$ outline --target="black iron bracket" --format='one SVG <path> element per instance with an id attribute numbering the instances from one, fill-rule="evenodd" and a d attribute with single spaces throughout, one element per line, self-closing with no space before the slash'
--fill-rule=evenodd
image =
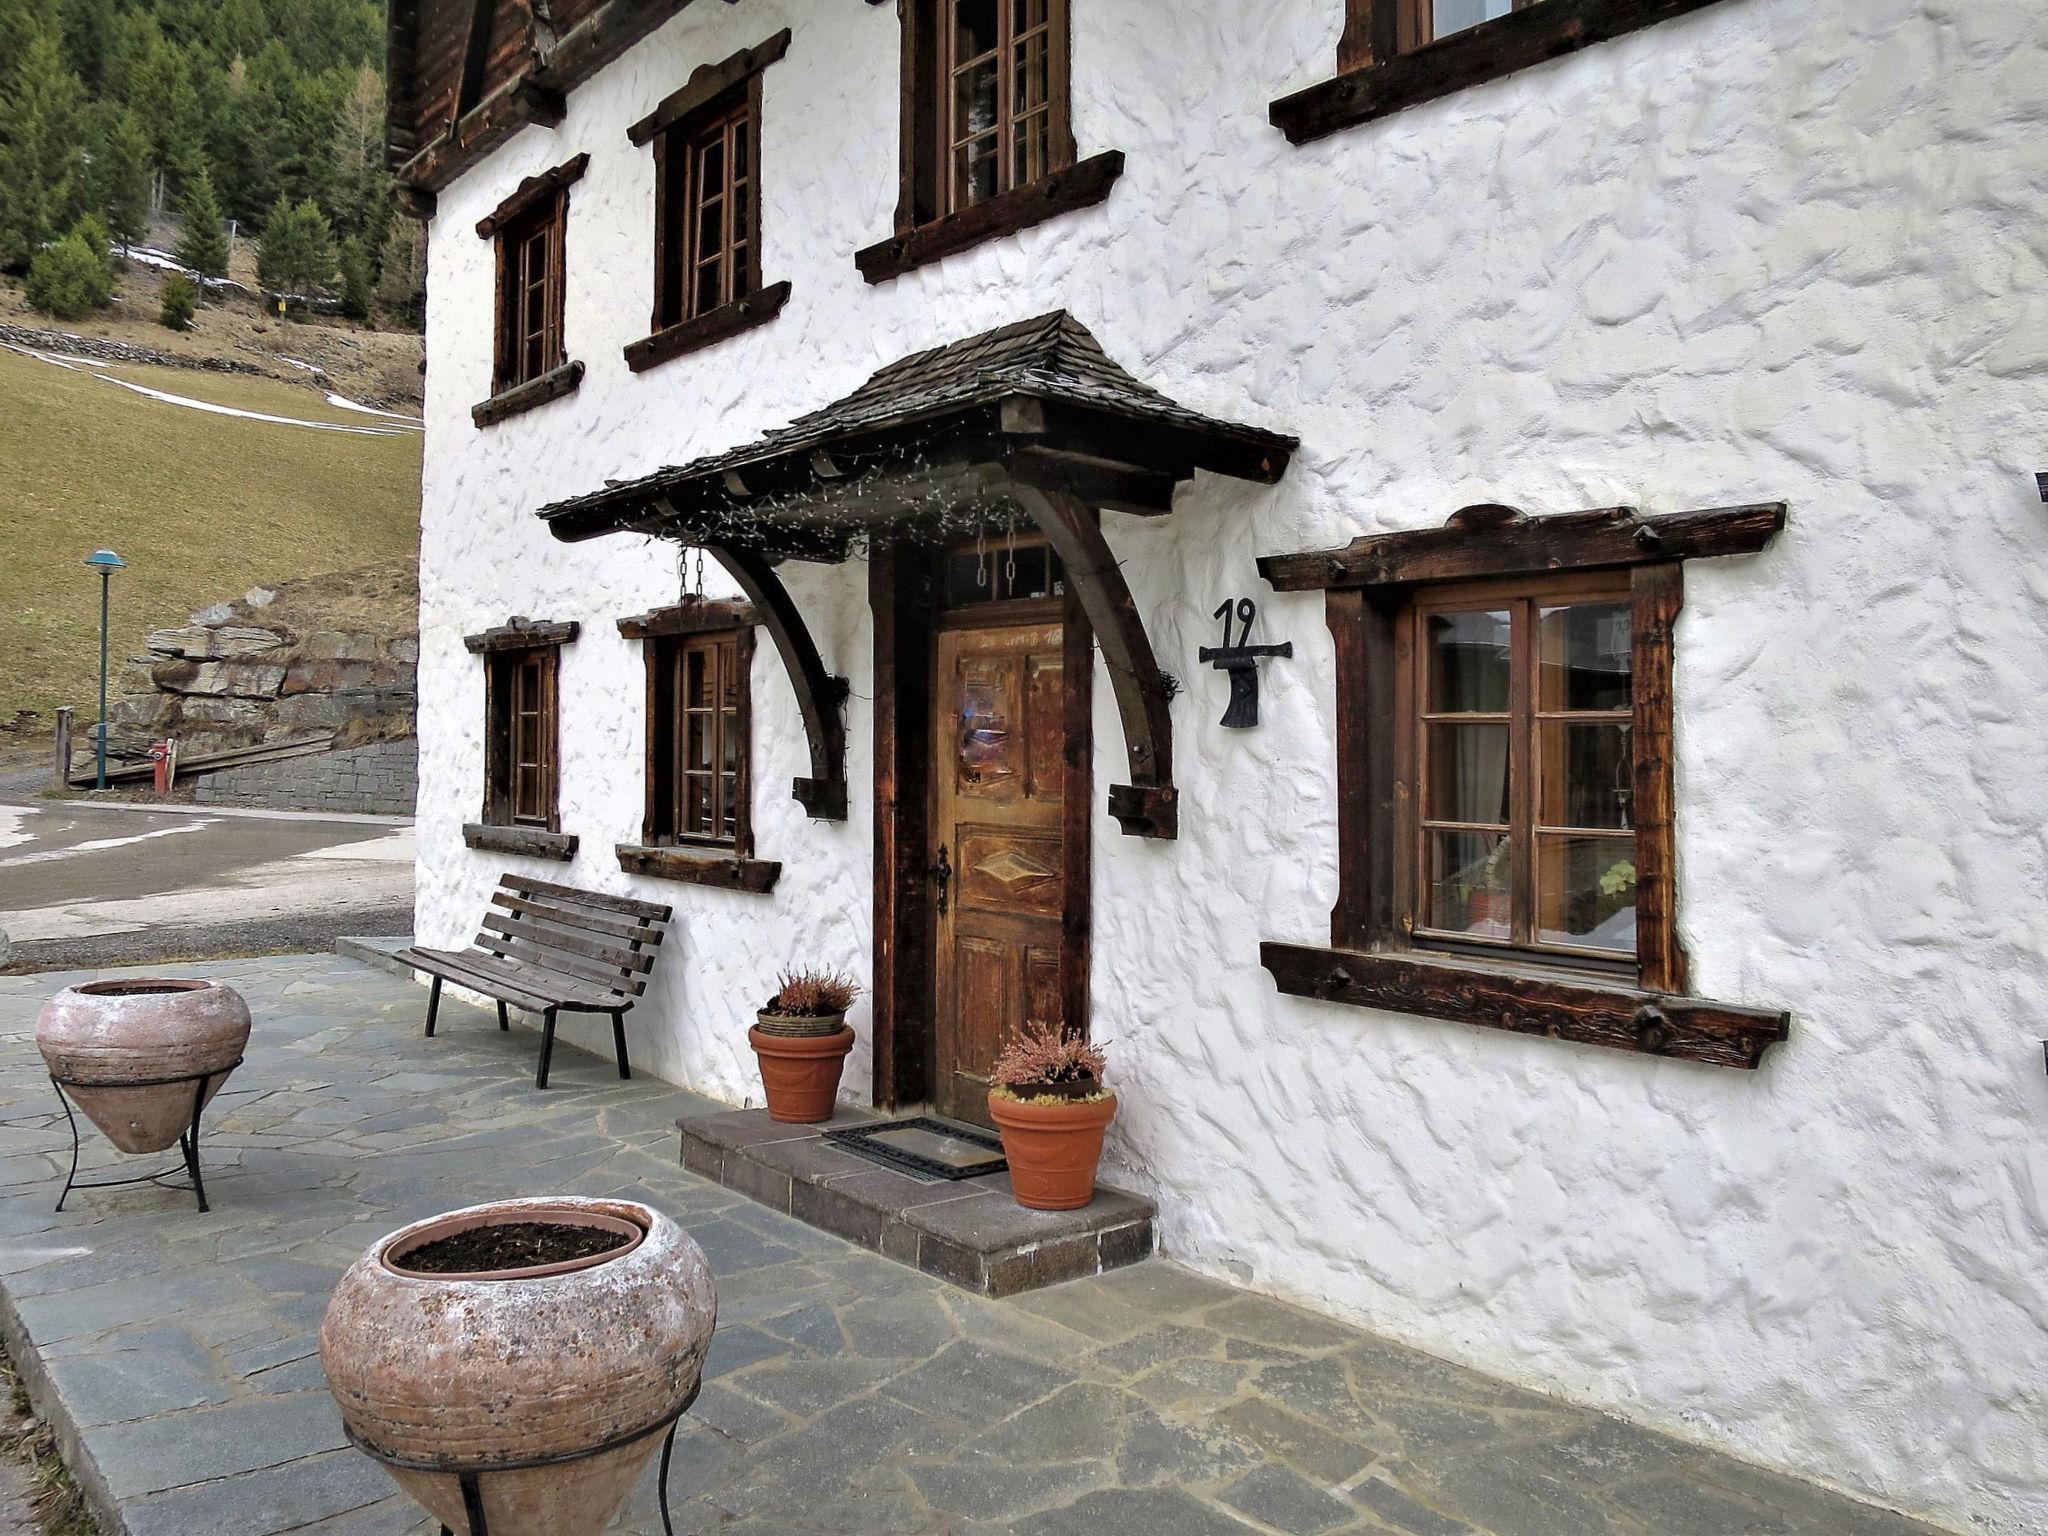
<path id="1" fill-rule="evenodd" d="M 1232 729 L 1249 729 L 1259 724 L 1258 662 L 1265 658 L 1294 656 L 1292 642 L 1254 645 L 1248 643 L 1258 606 L 1248 597 L 1233 602 L 1227 598 L 1211 616 L 1223 620 L 1223 646 L 1199 648 L 1198 659 L 1228 674 L 1231 687 L 1229 703 L 1219 724 Z M 1232 618 L 1239 624 L 1238 644 L 1231 644 Z"/>
<path id="2" fill-rule="evenodd" d="M 163 1187 L 189 1187 L 195 1195 L 199 1213 L 209 1213 L 199 1156 L 200 1126 L 209 1084 L 216 1078 L 224 1078 L 242 1064 L 242 1057 L 227 1066 L 202 1073 L 141 1080 L 105 1081 L 49 1076 L 66 1115 L 72 1142 L 70 1166 L 65 1185 L 55 1205 L 55 1213 L 62 1213 L 69 1194 L 78 1189 L 111 1188 L 153 1183 Z M 122 1089 L 164 1086 L 187 1082 L 194 1084 L 192 1113 L 189 1123 L 178 1139 L 183 1166 L 125 1178 L 101 1180 L 79 1180 L 77 1176 L 82 1136 L 65 1087 Z"/>

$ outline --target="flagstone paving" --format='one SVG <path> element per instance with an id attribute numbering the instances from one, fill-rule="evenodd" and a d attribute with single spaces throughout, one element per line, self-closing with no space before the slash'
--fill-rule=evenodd
<path id="1" fill-rule="evenodd" d="M 547 1093 L 532 1090 L 533 1034 L 502 1035 L 484 1011 L 447 1004 L 439 1039 L 420 1038 L 424 991 L 348 959 L 302 956 L 190 966 L 242 988 L 258 1020 L 248 1059 L 209 1114 L 205 1153 L 213 1214 L 197 1215 L 187 1193 L 151 1188 L 83 1193 L 52 1215 L 69 1141 L 31 1041 L 36 1008 L 65 977 L 0 978 L 0 1325 L 112 1536 L 187 1536 L 200 1531 L 386 1536 L 432 1530 L 378 1468 L 346 1446 L 321 1378 L 314 1336 L 333 1280 L 371 1240 L 407 1220 L 483 1199 L 548 1191 L 628 1196 L 670 1211 L 703 1244 L 718 1277 L 720 1317 L 703 1393 L 676 1445 L 677 1531 L 842 1536 L 1216 1536 L 1377 1533 L 1381 1536 L 1901 1536 L 1934 1528 L 1455 1367 L 1296 1309 L 1201 1279 L 1162 1260 L 1003 1302 L 984 1300 L 809 1228 L 683 1171 L 673 1122 L 716 1106 L 655 1080 L 618 1081 L 608 1061 L 564 1050 Z M 658 1532 L 651 1481 L 639 1490 L 622 1532 Z M 88 1162 L 104 1169 L 117 1157 L 96 1142 Z"/>

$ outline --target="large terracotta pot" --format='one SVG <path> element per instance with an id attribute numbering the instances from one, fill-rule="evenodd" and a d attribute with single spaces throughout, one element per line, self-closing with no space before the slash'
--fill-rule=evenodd
<path id="1" fill-rule="evenodd" d="M 831 1118 L 845 1059 L 855 1041 L 855 1030 L 844 1025 L 833 1035 L 802 1037 L 771 1036 L 754 1026 L 748 1036 L 758 1057 L 770 1118 L 789 1123 L 818 1123 Z"/>
<path id="2" fill-rule="evenodd" d="M 469 1536 L 457 1470 L 475 1470 L 489 1529 L 504 1536 L 591 1536 L 609 1528 L 698 1383 L 717 1314 L 712 1274 L 701 1249 L 675 1222 L 644 1205 L 616 1200 L 554 1197 L 505 1201 L 461 1210 L 404 1228 L 373 1245 L 344 1275 L 332 1296 L 321 1331 L 322 1365 L 350 1435 L 444 1526 Z M 406 1270 L 405 1257 L 437 1239 L 470 1229 L 515 1223 L 595 1227 L 619 1233 L 624 1247 L 568 1263 L 474 1274 L 426 1274 Z"/>
<path id="3" fill-rule="evenodd" d="M 1069 1210 L 1082 1208 L 1091 1202 L 1106 1130 L 1117 1110 L 1115 1096 L 1044 1103 L 1030 1102 L 991 1092 L 987 1107 L 1001 1134 L 1015 1198 L 1024 1207 L 1043 1210 Z"/>
<path id="4" fill-rule="evenodd" d="M 119 979 L 85 983 L 59 991 L 42 1009 L 36 1025 L 36 1043 L 52 1075 L 64 1083 L 66 1093 L 120 1150 L 151 1154 L 173 1146 L 192 1123 L 198 1074 L 215 1073 L 205 1086 L 204 1101 L 210 1101 L 226 1080 L 227 1070 L 243 1056 L 252 1022 L 245 1000 L 230 987 L 204 980 Z M 110 1086 L 77 1086 L 80 1081 Z"/>

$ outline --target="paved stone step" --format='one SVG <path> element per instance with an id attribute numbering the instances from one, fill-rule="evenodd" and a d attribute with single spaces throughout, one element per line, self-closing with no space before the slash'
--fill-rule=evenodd
<path id="1" fill-rule="evenodd" d="M 821 1132 L 886 1118 L 844 1105 L 826 1125 L 781 1125 L 761 1109 L 683 1118 L 679 1123 L 684 1167 L 781 1212 L 980 1295 L 1008 1296 L 1134 1264 L 1153 1253 L 1155 1209 L 1151 1201 L 1102 1185 L 1089 1206 L 1074 1212 L 1039 1212 L 1016 1204 L 1007 1173 L 958 1181 L 927 1180 L 889 1169 L 824 1141 Z"/>

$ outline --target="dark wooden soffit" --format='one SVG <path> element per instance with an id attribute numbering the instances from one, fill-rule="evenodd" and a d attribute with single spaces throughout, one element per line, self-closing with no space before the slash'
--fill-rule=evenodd
<path id="1" fill-rule="evenodd" d="M 1369 34 L 1377 28 L 1358 26 L 1363 0 L 1351 0 L 1353 21 L 1340 48 L 1339 75 L 1270 103 L 1269 120 L 1296 144 L 1303 143 L 1696 10 L 1715 0 L 1542 0 L 1408 52 L 1373 60 Z M 1399 0 L 1372 0 L 1371 12 L 1391 11 Z"/>
<path id="2" fill-rule="evenodd" d="M 856 266 L 869 284 L 878 284 L 981 243 L 1021 231 L 1061 215 L 1104 202 L 1125 168 L 1125 154 L 1115 150 L 1100 153 L 1055 173 L 971 207 L 893 235 L 855 253 Z"/>
<path id="3" fill-rule="evenodd" d="M 754 626 L 761 622 L 760 612 L 753 603 L 739 600 L 698 598 L 617 620 L 617 629 L 627 639 L 642 639 L 734 630 Z"/>
<path id="4" fill-rule="evenodd" d="M 794 779 L 792 795 L 814 819 L 844 821 L 848 817 L 845 732 L 842 708 L 849 691 L 846 680 L 828 673 L 793 598 L 765 557 L 755 551 L 714 545 L 705 546 L 747 595 L 788 670 L 805 727 L 811 755 L 812 775 Z"/>
<path id="5" fill-rule="evenodd" d="M 588 79 L 685 8 L 692 0 L 604 0 L 560 37 L 549 37 L 545 27 L 536 26 L 530 42 L 531 63 L 456 121 L 448 131 L 423 144 L 414 143 L 408 125 L 418 116 L 411 95 L 421 88 L 414 71 L 393 78 L 389 117 L 389 153 L 399 187 L 435 193 L 530 123 L 554 127 L 566 112 L 566 93 Z M 386 55 L 410 61 L 419 26 L 417 0 L 400 0 L 394 7 Z"/>
<path id="6" fill-rule="evenodd" d="M 1789 1037 L 1789 1015 L 1782 1012 L 1652 993 L 1627 986 L 1474 966 L 1468 961 L 1436 960 L 1413 954 L 1391 955 L 1266 941 L 1261 946 L 1261 962 L 1274 976 L 1281 993 L 1438 1019 L 1731 1068 L 1755 1069 L 1769 1046 Z"/>
<path id="7" fill-rule="evenodd" d="M 1754 553 L 1763 549 L 1786 524 L 1787 504 L 1774 502 L 1651 516 L 1629 507 L 1532 516 L 1510 507 L 1488 504 L 1468 507 L 1452 514 L 1442 528 L 1362 536 L 1339 549 L 1260 557 L 1259 573 L 1279 591 L 1299 591 L 1537 575 L 1560 571 L 1628 567 L 1686 559 Z"/>
<path id="8" fill-rule="evenodd" d="M 586 151 L 548 170 L 523 179 L 516 189 L 475 227 L 479 238 L 491 239 L 505 226 L 539 207 L 559 192 L 579 180 L 587 169 L 591 157 Z"/>
<path id="9" fill-rule="evenodd" d="M 576 640 L 580 632 L 579 621 L 546 621 L 514 616 L 506 624 L 465 636 L 463 642 L 467 650 L 477 654 L 565 645 Z"/>
<path id="10" fill-rule="evenodd" d="M 785 56 L 792 36 L 791 30 L 786 28 L 754 47 L 738 51 L 718 63 L 698 65 L 681 88 L 662 100 L 649 114 L 628 127 L 628 137 L 634 145 L 645 145 L 657 134 L 697 112 Z"/>
<path id="11" fill-rule="evenodd" d="M 1016 484 L 1011 493 L 1060 558 L 1103 655 L 1125 734 L 1129 783 L 1111 785 L 1108 808 L 1126 834 L 1169 840 L 1177 837 L 1177 792 L 1173 783 L 1173 753 L 1168 691 L 1142 620 L 1119 565 L 1104 541 L 1095 511 L 1074 496 Z"/>

